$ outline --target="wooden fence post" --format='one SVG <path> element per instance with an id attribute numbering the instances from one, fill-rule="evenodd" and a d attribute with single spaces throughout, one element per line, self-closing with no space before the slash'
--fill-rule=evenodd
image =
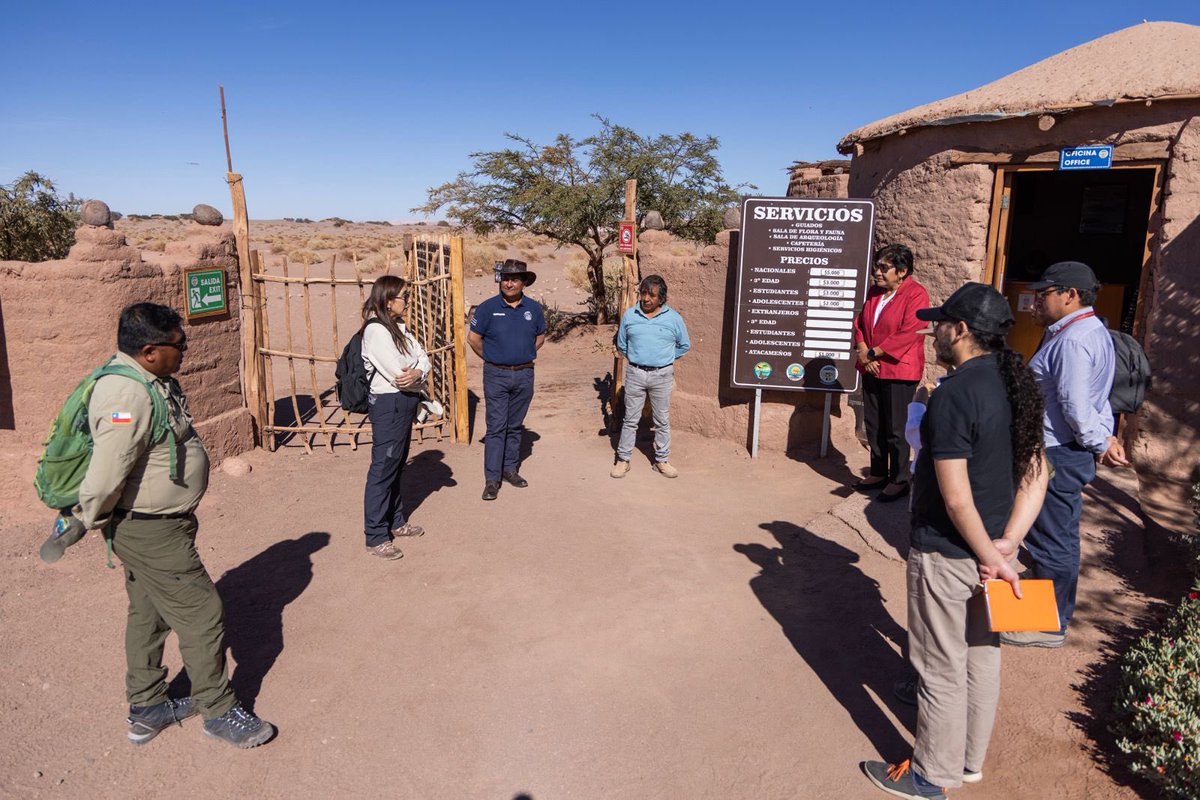
<path id="1" fill-rule="evenodd" d="M 454 340 L 454 429 L 455 441 L 465 443 L 469 435 L 466 350 L 465 301 L 464 277 L 463 237 L 454 235 L 450 241 L 451 310 Z"/>
<path id="2" fill-rule="evenodd" d="M 261 336 L 257 317 L 259 313 L 260 303 L 254 279 L 250 249 L 248 216 L 242 175 L 228 171 L 227 178 L 232 197 L 234 230 L 239 266 L 240 321 L 242 344 L 242 381 L 243 403 L 251 414 L 255 427 L 255 441 L 258 446 L 263 446 L 263 428 L 265 421 L 261 413 L 263 404 L 260 398 L 262 391 L 261 372 L 259 368 L 258 345 Z"/>

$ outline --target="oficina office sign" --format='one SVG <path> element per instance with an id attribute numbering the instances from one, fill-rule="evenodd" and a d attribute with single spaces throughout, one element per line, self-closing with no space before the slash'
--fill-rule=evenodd
<path id="1" fill-rule="evenodd" d="M 1109 169 L 1112 164 L 1112 147 L 1107 145 L 1099 145 L 1097 146 L 1081 146 L 1060 149 L 1060 159 L 1059 168 L 1063 170 L 1080 169 Z"/>

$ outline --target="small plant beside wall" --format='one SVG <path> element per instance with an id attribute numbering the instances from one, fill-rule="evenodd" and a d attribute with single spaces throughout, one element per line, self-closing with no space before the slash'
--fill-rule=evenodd
<path id="1" fill-rule="evenodd" d="M 1134 644 L 1121 660 L 1121 687 L 1115 709 L 1118 719 L 1114 727 L 1120 749 L 1130 756 L 1130 769 L 1162 789 L 1166 797 L 1200 799 L 1200 567 L 1196 559 L 1200 546 L 1195 535 L 1188 543 L 1192 553 L 1196 579 L 1193 587 L 1171 613 L 1160 630 L 1148 634 Z M 1193 506 L 1200 512 L 1200 482 L 1193 487 Z"/>

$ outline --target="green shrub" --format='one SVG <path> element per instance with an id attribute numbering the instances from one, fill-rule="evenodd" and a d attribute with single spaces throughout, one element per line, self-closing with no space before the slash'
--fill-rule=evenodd
<path id="1" fill-rule="evenodd" d="M 72 194 L 65 198 L 60 197 L 51 181 L 33 171 L 29 171 L 8 186 L 0 185 L 0 260 L 16 260 L 34 262 L 66 257 L 75 240 L 75 230 L 81 201 Z"/>
<path id="2" fill-rule="evenodd" d="M 1118 719 L 1114 728 L 1120 749 L 1131 756 L 1130 766 L 1133 771 L 1160 787 L 1167 797 L 1200 798 L 1200 588 L 1198 584 L 1169 616 L 1161 630 L 1147 634 L 1124 655 L 1121 664 L 1121 687 L 1115 709 Z"/>

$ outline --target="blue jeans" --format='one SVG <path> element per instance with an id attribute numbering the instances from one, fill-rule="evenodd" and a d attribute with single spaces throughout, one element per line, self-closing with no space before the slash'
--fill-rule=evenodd
<path id="1" fill-rule="evenodd" d="M 1053 580 L 1060 621 L 1060 634 L 1064 634 L 1074 611 L 1080 564 L 1080 521 L 1082 510 L 1082 490 L 1096 476 L 1096 463 L 1093 454 L 1077 445 L 1064 445 L 1046 448 L 1047 457 L 1055 472 L 1049 483 L 1041 511 L 1025 540 L 1025 546 L 1033 560 L 1033 577 Z"/>
<path id="2" fill-rule="evenodd" d="M 372 426 L 371 464 L 368 471 L 364 493 L 364 527 L 367 547 L 373 547 L 391 540 L 391 531 L 405 524 L 401 486 L 402 473 L 408 457 L 413 421 L 421 397 L 417 394 L 399 392 L 370 395 L 368 413 Z"/>
<path id="3" fill-rule="evenodd" d="M 525 429 L 524 420 L 534 394 L 534 368 L 510 370 L 485 364 L 483 370 L 483 386 L 486 408 L 486 433 L 483 438 L 485 479 L 489 481 L 499 481 L 503 472 L 518 471 L 520 447 Z"/>
<path id="4" fill-rule="evenodd" d="M 625 382 L 624 386 L 625 406 L 621 432 L 617 448 L 617 456 L 620 460 L 630 461 L 638 428 L 647 395 L 650 399 L 655 430 L 654 442 L 656 463 L 669 461 L 670 446 L 669 403 L 673 386 L 673 365 L 652 371 L 646 371 L 630 364 L 625 372 Z"/>

